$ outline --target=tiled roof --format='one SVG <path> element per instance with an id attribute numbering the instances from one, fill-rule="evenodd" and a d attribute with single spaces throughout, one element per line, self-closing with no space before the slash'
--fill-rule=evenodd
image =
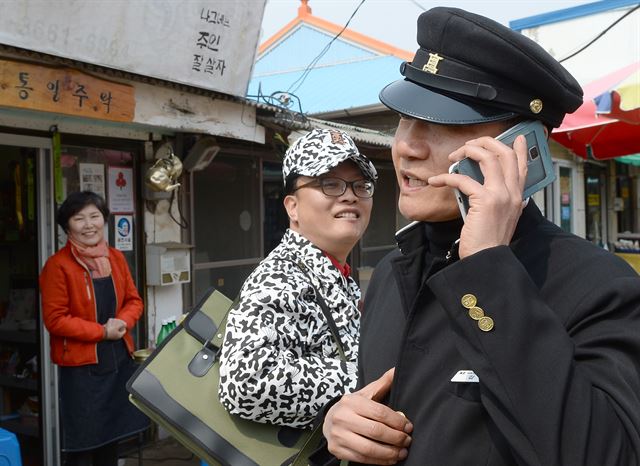
<path id="1" fill-rule="evenodd" d="M 380 91 L 385 85 L 399 78 L 399 67 L 402 61 L 394 56 L 381 56 L 333 65 L 323 66 L 313 70 L 306 78 L 302 84 L 294 93 L 300 100 L 303 113 L 312 114 L 323 113 L 346 109 L 352 109 L 380 104 L 378 97 Z M 287 91 L 301 75 L 302 71 L 291 71 L 263 76 L 255 76 L 250 82 L 248 92 L 248 98 L 256 98 L 260 89 L 262 95 L 269 95 L 274 92 Z M 292 105 L 291 110 L 298 111 L 296 99 L 291 99 Z"/>
<path id="2" fill-rule="evenodd" d="M 254 67 L 253 77 L 259 77 L 270 74 L 296 70 L 304 70 L 313 58 L 319 54 L 329 41 L 333 38 L 331 34 L 305 24 L 301 25 L 282 41 L 272 47 L 259 57 Z M 324 66 L 337 64 L 358 59 L 370 58 L 379 55 L 357 44 L 353 44 L 346 41 L 336 40 L 327 52 L 318 62 L 315 66 Z"/>
<path id="3" fill-rule="evenodd" d="M 318 61 L 304 79 L 300 79 L 309 65 L 342 29 L 342 27 L 311 15 L 307 3 L 303 1 L 297 17 L 261 45 L 247 93 L 248 98 L 258 100 L 258 94 L 268 97 L 274 93 L 289 92 L 295 95 L 291 100 L 290 110 L 298 111 L 298 98 L 304 114 L 320 114 L 343 110 L 380 106 L 378 94 L 385 85 L 400 77 L 399 66 L 403 61 L 411 59 L 412 54 L 358 33 L 347 29 L 333 42 L 328 50 Z"/>

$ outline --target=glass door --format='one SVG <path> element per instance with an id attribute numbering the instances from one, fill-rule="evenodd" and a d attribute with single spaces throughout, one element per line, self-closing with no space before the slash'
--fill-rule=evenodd
<path id="1" fill-rule="evenodd" d="M 608 242 L 606 228 L 606 170 L 602 167 L 591 165 L 586 165 L 584 173 L 585 182 L 586 228 L 586 239 L 602 247 L 606 246 Z"/>
<path id="2" fill-rule="evenodd" d="M 575 184 L 573 179 L 574 175 L 574 170 L 570 165 L 561 161 L 554 163 L 554 168 L 556 172 L 556 181 L 552 184 L 553 209 L 550 213 L 554 223 L 555 223 L 567 232 L 574 233 L 574 188 Z"/>
<path id="3" fill-rule="evenodd" d="M 238 157 L 220 153 L 206 169 L 194 173 L 192 190 L 193 202 L 193 217 L 192 225 L 195 249 L 192 253 L 194 264 L 194 273 L 192 302 L 196 302 L 209 287 L 213 286 L 228 297 L 235 297 L 247 277 L 263 257 L 263 244 L 261 202 L 262 190 L 260 160 L 247 157 Z M 272 235 L 277 235 L 277 226 L 274 226 Z"/>
<path id="4" fill-rule="evenodd" d="M 48 177 L 46 171 L 51 144 L 49 139 L 0 134 L 0 427 L 16 434 L 20 446 L 23 466 L 56 464 L 57 424 L 55 417 L 55 373 L 50 362 L 47 336 L 42 327 L 39 310 L 38 273 L 52 249 L 50 220 L 52 208 L 46 186 Z"/>

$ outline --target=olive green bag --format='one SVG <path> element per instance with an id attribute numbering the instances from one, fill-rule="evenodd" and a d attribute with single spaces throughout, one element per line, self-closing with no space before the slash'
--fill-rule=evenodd
<path id="1" fill-rule="evenodd" d="M 227 313 L 233 302 L 218 291 L 211 288 L 197 306 L 185 319 L 162 343 L 138 369 L 127 383 L 130 401 L 151 419 L 166 430 L 189 450 L 212 466 L 306 466 L 308 457 L 317 447 L 322 436 L 321 425 L 312 430 L 264 424 L 242 419 L 227 412 L 218 399 L 219 367 L 219 354 L 223 340 Z M 322 298 L 316 293 L 322 308 L 326 308 Z"/>

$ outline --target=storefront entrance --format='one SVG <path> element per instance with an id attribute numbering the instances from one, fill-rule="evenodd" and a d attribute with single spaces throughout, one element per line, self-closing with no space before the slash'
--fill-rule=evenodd
<path id="1" fill-rule="evenodd" d="M 0 132 L 0 427 L 16 434 L 20 446 L 23 466 L 56 466 L 60 465 L 57 395 L 57 370 L 50 360 L 48 335 L 43 326 L 40 313 L 38 275 L 46 260 L 66 242 L 66 235 L 55 225 L 55 210 L 68 193 L 86 189 L 98 192 L 106 198 L 112 214 L 106 232 L 109 243 L 123 252 L 135 279 L 139 283 L 141 254 L 140 239 L 140 205 L 135 181 L 138 176 L 135 162 L 140 146 L 126 141 L 100 140 L 93 138 L 90 142 L 80 137 L 63 138 L 60 148 L 60 162 L 58 170 L 53 169 L 52 138 L 23 136 Z M 136 326 L 135 340 L 143 342 L 146 325 Z M 56 191 L 52 185 L 58 177 L 58 199 L 54 199 Z M 98 141 L 101 148 L 93 146 Z"/>
<path id="2" fill-rule="evenodd" d="M 584 172 L 586 219 L 586 239 L 602 247 L 608 244 L 607 226 L 606 217 L 607 208 L 606 203 L 606 168 L 592 164 L 586 164 Z"/>
<path id="3" fill-rule="evenodd" d="M 47 464 L 45 458 L 55 452 L 57 424 L 48 413 L 53 413 L 52 397 L 55 393 L 45 388 L 53 385 L 51 365 L 49 361 L 47 337 L 43 331 L 39 312 L 38 271 L 51 250 L 50 203 L 42 189 L 44 176 L 50 151 L 50 139 L 18 136 L 0 133 L 0 394 L 0 427 L 17 434 L 24 466 Z"/>

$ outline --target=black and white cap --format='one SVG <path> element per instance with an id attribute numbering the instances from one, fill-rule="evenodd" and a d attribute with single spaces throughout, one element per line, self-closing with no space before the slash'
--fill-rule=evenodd
<path id="1" fill-rule="evenodd" d="M 377 172 L 371 161 L 360 152 L 350 136 L 343 131 L 335 129 L 314 129 L 294 142 L 285 153 L 282 170 L 284 182 L 292 175 L 299 175 L 313 177 L 323 175 L 346 160 L 351 160 L 356 163 L 365 178 L 373 181 L 377 180 Z"/>

